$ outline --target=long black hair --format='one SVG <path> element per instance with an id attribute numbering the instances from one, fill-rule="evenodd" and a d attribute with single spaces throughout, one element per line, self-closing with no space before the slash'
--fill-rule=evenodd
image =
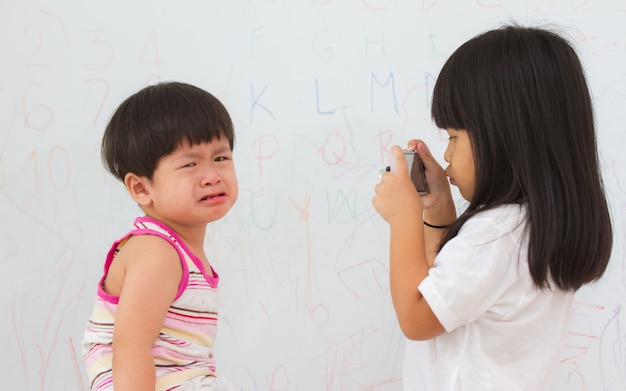
<path id="1" fill-rule="evenodd" d="M 576 290 L 584 284 L 599 279 L 607 267 L 612 247 L 612 226 L 599 168 L 592 104 L 582 65 L 572 46 L 558 34 L 544 29 L 515 26 L 506 26 L 477 36 L 459 47 L 443 66 L 434 88 L 431 114 L 438 128 L 462 129 L 467 131 L 473 148 L 476 174 L 475 193 L 467 208 L 443 235 L 440 249 L 457 234 L 464 223 L 476 213 L 505 204 L 524 204 L 527 209 L 526 223 L 529 247 L 529 269 L 535 284 L 541 288 L 550 288 L 553 282 L 561 290 Z"/>

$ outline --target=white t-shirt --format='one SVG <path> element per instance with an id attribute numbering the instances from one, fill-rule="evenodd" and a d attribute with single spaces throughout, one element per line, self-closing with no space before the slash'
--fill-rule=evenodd
<path id="1" fill-rule="evenodd" d="M 406 341 L 404 371 L 404 389 L 408 391 L 425 390 L 431 391 L 474 390 L 487 391 L 546 390 L 558 363 L 559 353 L 571 313 L 573 293 L 556 290 L 538 290 L 534 285 L 528 269 L 527 252 L 527 239 L 524 234 L 525 208 L 517 205 L 507 205 L 477 214 L 465 223 L 456 237 L 449 241 L 437 256 L 428 275 L 418 288 L 447 332 L 429 341 Z"/>

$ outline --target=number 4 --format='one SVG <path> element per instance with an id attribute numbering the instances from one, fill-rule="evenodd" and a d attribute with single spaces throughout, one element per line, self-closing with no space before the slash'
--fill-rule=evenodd
<path id="1" fill-rule="evenodd" d="M 147 40 L 143 48 L 139 57 L 139 62 L 154 63 L 157 67 L 164 62 L 160 60 L 155 30 L 152 28 L 150 35 Z"/>

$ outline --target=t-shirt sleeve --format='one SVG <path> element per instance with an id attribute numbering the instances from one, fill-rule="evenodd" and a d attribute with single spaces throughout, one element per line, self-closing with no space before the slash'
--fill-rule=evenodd
<path id="1" fill-rule="evenodd" d="M 457 236 L 449 241 L 436 257 L 433 266 L 418 288 L 421 293 L 446 331 L 451 331 L 458 327 L 473 321 L 485 313 L 497 307 L 498 300 L 519 278 L 520 247 L 519 243 L 520 229 L 506 224 L 500 224 L 490 216 L 482 217 L 478 214 L 466 222 Z"/>

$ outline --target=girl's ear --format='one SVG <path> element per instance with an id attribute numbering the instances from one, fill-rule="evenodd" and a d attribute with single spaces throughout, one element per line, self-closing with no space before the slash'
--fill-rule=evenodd
<path id="1" fill-rule="evenodd" d="M 141 206 L 146 206 L 151 204 L 152 202 L 150 190 L 149 181 L 146 177 L 140 176 L 133 173 L 127 173 L 124 179 L 124 183 L 129 192 L 131 197 Z"/>

